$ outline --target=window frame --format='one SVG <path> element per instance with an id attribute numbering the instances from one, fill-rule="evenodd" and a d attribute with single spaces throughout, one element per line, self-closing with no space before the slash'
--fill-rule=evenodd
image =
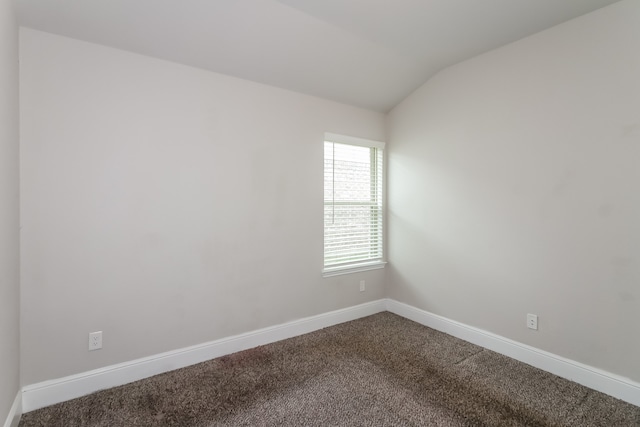
<path id="1" fill-rule="evenodd" d="M 326 143 L 333 143 L 377 149 L 371 151 L 371 155 L 376 157 L 372 159 L 370 165 L 372 177 L 373 176 L 380 181 L 375 183 L 380 186 L 379 209 L 379 213 L 382 217 L 379 223 L 381 229 L 380 234 L 380 258 L 361 260 L 333 265 L 326 265 L 326 230 L 323 219 L 323 268 L 322 273 L 323 277 L 329 277 L 339 275 L 372 270 L 384 268 L 386 264 L 385 258 L 386 252 L 386 193 L 385 189 L 386 175 L 385 146 L 384 142 L 330 133 L 325 133 L 323 144 L 323 161 L 326 161 L 326 156 L 324 152 L 324 147 Z M 323 192 L 323 217 L 324 219 L 324 211 L 327 205 Z M 378 163 L 377 151 L 380 151 L 380 158 L 381 164 L 379 169 L 377 163 Z M 323 191 L 326 184 L 326 181 L 323 174 Z M 326 174 L 326 164 L 323 163 L 323 170 Z"/>

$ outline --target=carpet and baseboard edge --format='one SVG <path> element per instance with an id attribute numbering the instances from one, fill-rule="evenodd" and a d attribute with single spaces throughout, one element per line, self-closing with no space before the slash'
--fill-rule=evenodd
<path id="1" fill-rule="evenodd" d="M 386 300 L 379 300 L 321 314 L 201 344 L 163 353 L 78 374 L 25 386 L 22 395 L 22 407 L 24 413 L 69 400 L 101 390 L 122 385 L 159 374 L 199 363 L 229 354 L 312 332 L 324 328 L 378 313 L 386 310 Z"/>
<path id="2" fill-rule="evenodd" d="M 198 345 L 168 352 L 62 378 L 25 386 L 22 391 L 21 412 L 27 412 L 88 394 L 103 389 L 121 385 L 239 351 L 289 338 L 384 311 L 388 311 L 416 322 L 570 380 L 640 407 L 640 384 L 631 380 L 509 339 L 417 308 L 391 299 L 383 299 L 302 319 Z"/>
<path id="3" fill-rule="evenodd" d="M 472 343 L 564 378 L 640 407 L 640 384 L 630 379 L 556 355 L 534 347 L 443 317 L 392 299 L 386 299 L 386 307 L 388 311 L 413 321 Z"/>

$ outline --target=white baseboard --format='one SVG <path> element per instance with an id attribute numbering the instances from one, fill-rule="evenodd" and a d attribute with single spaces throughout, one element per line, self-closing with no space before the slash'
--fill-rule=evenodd
<path id="1" fill-rule="evenodd" d="M 22 392 L 18 391 L 6 419 L 4 423 L 4 427 L 17 427 L 19 423 L 22 413 Z"/>
<path id="2" fill-rule="evenodd" d="M 240 351 L 308 333 L 327 327 L 381 312 L 386 310 L 385 299 L 371 302 L 298 320 L 210 342 L 106 367 L 62 378 L 25 386 L 22 395 L 22 409 L 25 413 L 33 410 L 79 397 L 96 391 L 121 385 Z"/>
<path id="3" fill-rule="evenodd" d="M 225 355 L 289 338 L 384 311 L 388 311 L 464 340 L 483 347 L 638 406 L 640 406 L 640 384 L 631 380 L 509 339 L 495 334 L 448 319 L 391 299 L 385 299 L 330 312 L 210 342 L 94 370 L 62 378 L 25 386 L 16 398 L 4 427 L 16 427 L 22 413 L 72 399 L 100 390 L 121 385 Z"/>
<path id="4" fill-rule="evenodd" d="M 640 384 L 629 379 L 526 345 L 492 333 L 457 322 L 388 298 L 385 305 L 388 311 L 440 331 L 496 352 L 593 389 L 640 407 Z"/>

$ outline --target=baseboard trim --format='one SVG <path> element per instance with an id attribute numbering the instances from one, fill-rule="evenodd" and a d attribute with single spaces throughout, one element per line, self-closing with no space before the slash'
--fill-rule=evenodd
<path id="1" fill-rule="evenodd" d="M 18 391 L 4 423 L 4 427 L 17 427 L 19 423 L 22 413 L 22 391 Z"/>
<path id="2" fill-rule="evenodd" d="M 378 300 L 370 302 L 249 332 L 189 347 L 65 377 L 25 386 L 22 393 L 22 411 L 27 412 L 86 395 L 96 391 L 125 384 L 236 352 L 290 338 L 349 321 L 381 312 L 386 311 L 386 300 Z"/>
<path id="3" fill-rule="evenodd" d="M 57 379 L 26 386 L 18 393 L 3 427 L 17 427 L 21 414 L 108 388 L 125 384 L 229 354 L 293 337 L 384 311 L 388 311 L 440 331 L 520 361 L 638 406 L 640 406 L 640 383 L 506 338 L 426 311 L 392 299 L 383 299 L 229 337 L 193 346 Z"/>
<path id="4" fill-rule="evenodd" d="M 635 405 L 640 407 L 640 384 L 629 379 L 520 343 L 498 335 L 452 320 L 391 299 L 386 299 L 386 307 L 388 311 L 440 331 L 496 352 L 567 379 Z"/>

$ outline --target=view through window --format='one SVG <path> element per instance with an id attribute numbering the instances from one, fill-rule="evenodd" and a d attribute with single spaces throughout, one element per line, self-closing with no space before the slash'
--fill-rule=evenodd
<path id="1" fill-rule="evenodd" d="M 383 199 L 382 195 L 383 185 L 383 143 L 355 138 L 335 136 L 325 138 L 324 155 L 324 269 L 336 269 L 383 262 Z"/>

